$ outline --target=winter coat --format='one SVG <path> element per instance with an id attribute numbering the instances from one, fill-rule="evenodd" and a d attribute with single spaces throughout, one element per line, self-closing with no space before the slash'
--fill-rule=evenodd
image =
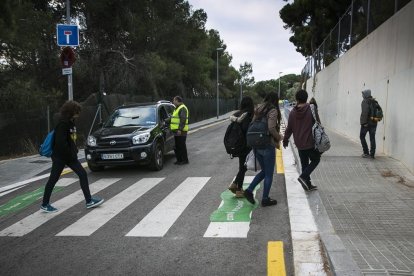
<path id="1" fill-rule="evenodd" d="M 370 106 L 371 102 L 373 99 L 371 95 L 371 90 L 367 89 L 367 90 L 362 91 L 363 100 L 361 103 L 361 110 L 360 121 L 360 125 L 368 125 L 366 124 L 373 126 L 377 125 L 377 122 L 370 119 Z"/>
<path id="2" fill-rule="evenodd" d="M 311 109 L 309 103 L 305 103 L 304 105 L 296 106 L 292 109 L 289 115 L 287 129 L 286 127 L 283 143 L 287 145 L 290 137 L 293 134 L 294 141 L 298 149 L 301 150 L 313 149 L 315 146 L 314 139 L 312 133 L 312 128 L 314 121 Z M 318 109 L 315 109 L 316 114 Z M 319 115 L 316 116 L 319 118 Z"/>
<path id="3" fill-rule="evenodd" d="M 54 157 L 63 161 L 67 164 L 73 162 L 77 160 L 77 156 L 78 150 L 75 142 L 77 134 L 76 133 L 76 126 L 72 120 L 61 120 L 57 125 L 55 129 L 55 135 L 54 140 L 52 157 Z"/>

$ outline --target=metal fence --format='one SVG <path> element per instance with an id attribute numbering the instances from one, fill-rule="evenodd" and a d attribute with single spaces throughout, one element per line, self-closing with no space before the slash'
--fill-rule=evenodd
<path id="1" fill-rule="evenodd" d="M 37 153 L 39 146 L 48 132 L 57 123 L 59 107 L 46 106 L 43 108 L 28 110 L 17 110 L 10 112 L 4 112 L 0 113 L 0 159 L 20 155 Z M 189 109 L 190 113 L 190 123 L 201 121 L 205 119 L 216 117 L 216 99 L 186 99 L 185 103 Z M 97 112 L 96 98 L 82 103 L 82 112 L 80 117 L 77 122 L 79 147 L 82 147 L 91 127 L 94 118 Z M 125 103 L 125 98 L 118 95 L 109 100 L 109 98 L 104 100 L 108 111 L 102 107 L 102 119 L 105 120 L 115 107 L 119 106 Z M 224 114 L 237 109 L 238 99 L 220 99 L 220 114 Z M 127 103 L 132 103 L 129 99 Z M 97 129 L 96 123 L 94 129 Z"/>
<path id="2" fill-rule="evenodd" d="M 408 3 L 412 0 L 352 0 L 351 4 L 339 21 L 322 43 L 310 57 L 307 57 L 307 63 L 303 69 L 302 74 L 306 79 L 311 77 L 344 54 L 348 50 L 364 38 L 388 19 Z"/>

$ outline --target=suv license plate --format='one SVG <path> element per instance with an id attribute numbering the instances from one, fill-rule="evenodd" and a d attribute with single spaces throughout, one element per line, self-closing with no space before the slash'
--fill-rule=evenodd
<path id="1" fill-rule="evenodd" d="M 116 154 L 103 154 L 102 153 L 101 158 L 105 160 L 112 159 L 122 159 L 124 158 L 123 153 L 118 153 Z"/>

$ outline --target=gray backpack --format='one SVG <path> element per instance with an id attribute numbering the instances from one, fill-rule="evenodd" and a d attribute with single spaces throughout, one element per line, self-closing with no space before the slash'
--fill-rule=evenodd
<path id="1" fill-rule="evenodd" d="M 315 113 L 315 107 L 312 103 L 310 106 L 312 113 L 314 121 L 315 121 L 312 127 L 312 134 L 314 139 L 315 145 L 315 149 L 316 149 L 321 153 L 322 153 L 330 149 L 331 145 L 330 146 L 330 141 L 328 136 L 324 130 L 323 126 L 317 121 Z"/>

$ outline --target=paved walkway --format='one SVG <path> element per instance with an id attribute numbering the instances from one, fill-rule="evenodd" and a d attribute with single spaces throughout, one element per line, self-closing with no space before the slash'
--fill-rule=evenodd
<path id="1" fill-rule="evenodd" d="M 356 263 L 362 275 L 414 275 L 414 177 L 410 170 L 400 162 L 389 157 L 379 155 L 375 160 L 362 158 L 362 150 L 360 144 L 340 134 L 327 130 L 331 142 L 332 148 L 322 156 L 321 163 L 312 175 L 312 179 L 319 189 L 318 193 L 309 193 L 308 198 L 315 218 L 321 231 L 321 236 L 337 275 L 359 275 L 352 266 Z M 329 220 L 322 219 L 325 210 Z M 346 253 L 350 253 L 351 260 L 347 258 Z M 341 239 L 336 240 L 335 235 Z"/>

